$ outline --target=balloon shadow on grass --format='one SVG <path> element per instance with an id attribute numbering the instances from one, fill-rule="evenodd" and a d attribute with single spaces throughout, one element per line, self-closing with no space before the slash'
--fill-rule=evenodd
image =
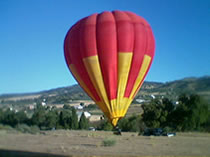
<path id="1" fill-rule="evenodd" d="M 13 150 L 0 149 L 0 157 L 67 157 L 67 156 L 61 155 L 50 154 L 46 153 L 32 152 L 23 151 Z M 70 156 L 68 156 L 68 157 L 72 157 Z"/>

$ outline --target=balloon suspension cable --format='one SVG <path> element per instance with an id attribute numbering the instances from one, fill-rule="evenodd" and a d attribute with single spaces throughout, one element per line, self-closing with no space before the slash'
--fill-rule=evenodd
<path id="1" fill-rule="evenodd" d="M 118 135 L 122 135 L 121 130 L 118 125 L 114 127 L 114 129 L 113 134 Z"/>

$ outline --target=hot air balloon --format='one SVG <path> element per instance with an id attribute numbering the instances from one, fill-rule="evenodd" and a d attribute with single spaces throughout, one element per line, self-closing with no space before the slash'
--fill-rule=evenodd
<path id="1" fill-rule="evenodd" d="M 79 84 L 84 90 L 95 102 L 114 126 L 116 126 L 119 119 L 125 116 L 129 106 L 140 88 L 153 60 L 155 45 L 154 37 L 150 26 L 145 19 L 131 12 L 125 11 L 114 11 L 110 12 L 106 11 L 99 14 L 93 14 L 80 20 L 69 29 L 64 41 L 64 52 L 66 63 L 72 74 Z"/>

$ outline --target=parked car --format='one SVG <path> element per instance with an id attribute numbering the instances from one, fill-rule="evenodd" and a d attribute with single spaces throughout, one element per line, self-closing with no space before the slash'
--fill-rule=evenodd
<path id="1" fill-rule="evenodd" d="M 143 136 L 149 136 L 153 134 L 153 129 L 147 128 L 145 130 L 144 128 Z"/>
<path id="2" fill-rule="evenodd" d="M 168 132 L 163 132 L 165 131 L 161 128 L 156 128 L 152 129 L 150 128 L 146 128 L 144 131 L 143 135 L 146 136 L 166 136 L 171 137 L 172 136 L 176 136 L 176 133 Z"/>
<path id="3" fill-rule="evenodd" d="M 159 128 L 155 128 L 154 130 L 153 128 L 153 135 L 155 136 L 159 136 L 163 135 L 163 129 Z"/>
<path id="4" fill-rule="evenodd" d="M 176 133 L 164 133 L 163 136 L 168 136 L 169 137 L 176 136 Z"/>
<path id="5" fill-rule="evenodd" d="M 95 131 L 97 130 L 93 127 L 89 127 L 88 131 L 89 130 L 91 131 Z"/>

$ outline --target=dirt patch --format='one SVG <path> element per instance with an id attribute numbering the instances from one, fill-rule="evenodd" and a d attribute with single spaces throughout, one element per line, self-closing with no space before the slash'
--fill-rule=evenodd
<path id="1" fill-rule="evenodd" d="M 122 136 L 115 136 L 112 132 L 96 131 L 71 131 L 60 130 L 58 131 L 47 131 L 37 135 L 17 133 L 13 132 L 0 131 L 0 151 L 3 150 L 17 151 L 39 153 L 58 155 L 73 156 L 210 156 L 210 134 L 198 133 L 178 133 L 176 137 L 170 137 L 139 136 L 135 133 L 122 133 Z M 110 139 L 115 141 L 115 145 L 106 147 L 102 144 L 105 139 Z"/>

